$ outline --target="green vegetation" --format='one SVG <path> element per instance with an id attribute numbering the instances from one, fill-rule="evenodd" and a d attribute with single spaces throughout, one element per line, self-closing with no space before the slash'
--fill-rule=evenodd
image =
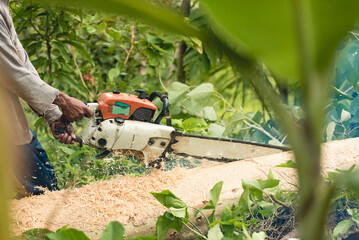
<path id="1" fill-rule="evenodd" d="M 157 219 L 155 235 L 138 237 L 134 239 L 164 239 L 171 228 L 179 234 L 185 229 L 190 230 L 198 239 L 226 239 L 252 239 L 256 240 L 273 239 L 280 239 L 293 230 L 298 222 L 298 214 L 294 207 L 298 200 L 296 191 L 281 190 L 280 182 L 270 170 L 266 180 L 242 180 L 242 186 L 244 191 L 236 204 L 226 206 L 220 214 L 217 209 L 223 182 L 218 182 L 210 191 L 210 199 L 203 208 L 197 209 L 188 205 L 168 190 L 152 194 L 158 201 L 169 209 Z M 359 200 L 348 183 L 337 189 L 333 199 L 330 204 L 329 221 L 325 235 L 325 239 L 340 239 L 339 236 L 347 236 L 349 230 L 354 231 L 359 230 L 358 219 Z M 25 232 L 17 238 L 22 240 L 39 239 L 49 240 L 64 239 L 89 239 L 82 231 L 65 227 L 54 232 L 44 229 L 33 229 Z M 126 239 L 124 226 L 117 222 L 110 222 L 102 234 L 100 240 Z M 349 171 L 343 171 L 331 172 L 325 182 L 328 183 L 352 173 L 354 166 Z M 200 226 L 199 222 L 205 222 L 205 230 Z"/>
<path id="2" fill-rule="evenodd" d="M 151 1 L 137 0 L 97 1 L 93 0 L 51 1 L 71 5 L 75 8 L 41 5 L 36 1 L 12 0 L 11 7 L 17 31 L 30 58 L 44 80 L 68 94 L 85 101 L 93 101 L 99 93 L 118 89 L 126 93 L 136 88 L 142 88 L 148 91 L 159 90 L 168 94 L 171 102 L 171 112 L 176 127 L 184 132 L 215 136 L 224 136 L 275 144 L 290 144 L 294 150 L 299 181 L 298 200 L 299 231 L 301 239 L 323 239 L 328 211 L 340 211 L 342 218 L 334 231 L 334 237 L 350 229 L 357 229 L 358 208 L 353 191 L 359 189 L 354 173 L 349 173 L 323 181 L 320 175 L 320 142 L 358 136 L 359 132 L 358 60 L 354 55 L 358 46 L 356 30 L 347 38 L 348 31 L 352 30 L 358 18 L 359 3 L 355 0 L 325 2 L 320 0 L 266 1 L 252 2 L 234 0 L 224 3 L 214 0 L 192 1 L 188 13 L 180 9 L 186 1 Z M 49 155 L 59 179 L 61 188 L 82 185 L 94 180 L 101 180 L 126 171 L 141 174 L 147 170 L 138 166 L 135 159 L 106 161 L 94 159 L 95 149 L 62 146 L 51 138 L 45 122 L 36 118 L 29 109 L 29 119 Z M 242 201 L 251 201 L 259 209 L 241 209 L 241 203 L 225 211 L 220 221 L 209 220 L 209 231 L 211 235 L 232 237 L 236 234 L 251 239 L 246 232 L 254 230 L 259 216 L 273 216 L 273 208 L 277 214 L 280 207 L 263 196 L 263 189 L 255 189 L 247 181 L 245 194 L 241 196 Z M 158 219 L 163 222 L 176 221 L 172 226 L 178 229 L 188 222 L 185 202 Z M 333 70 L 334 57 L 340 42 L 346 37 L 347 42 L 339 48 L 335 74 Z M 76 230 L 64 229 L 47 236 L 75 234 Z M 214 187 L 210 207 L 215 208 L 218 189 Z M 276 187 L 274 179 L 268 179 L 268 188 Z M 175 197 L 168 191 L 155 196 Z M 261 239 L 265 234 L 253 235 L 252 239 Z M 84 123 L 79 123 L 76 130 L 80 133 Z M 186 16 L 185 22 L 177 13 Z M 347 193 L 347 185 L 354 189 Z M 130 17 L 117 16 L 124 13 Z M 102 10 L 107 13 L 95 11 L 90 9 Z M 330 90 L 334 96 L 329 99 Z M 230 225 L 240 221 L 240 225 Z M 157 26 L 165 32 L 151 26 Z"/>

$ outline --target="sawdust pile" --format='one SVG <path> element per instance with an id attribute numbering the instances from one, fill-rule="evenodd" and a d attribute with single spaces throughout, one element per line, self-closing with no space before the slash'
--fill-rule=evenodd
<path id="1" fill-rule="evenodd" d="M 130 221 L 137 225 L 142 224 L 144 219 L 154 217 L 164 212 L 165 208 L 160 205 L 150 192 L 159 192 L 172 187 L 174 183 L 182 178 L 185 170 L 178 169 L 171 172 L 156 171 L 148 176 L 138 177 L 133 177 L 127 176 L 112 180 L 88 185 L 81 188 L 54 192 L 49 192 L 45 195 L 29 197 L 12 201 L 11 206 L 13 221 L 12 229 L 14 234 L 18 234 L 29 229 L 36 228 L 46 228 L 52 230 L 56 230 L 60 227 L 69 224 L 69 227 L 80 229 L 89 232 L 104 228 L 110 221 L 116 220 L 126 225 Z"/>
<path id="2" fill-rule="evenodd" d="M 289 188 L 296 180 L 295 170 L 286 168 L 278 168 L 277 166 L 293 159 L 293 155 L 288 152 L 228 163 L 211 165 L 189 170 L 177 169 L 169 172 L 157 171 L 148 176 L 140 177 L 125 177 L 88 185 L 77 189 L 54 192 L 50 192 L 45 195 L 11 201 L 11 205 L 13 220 L 12 230 L 17 234 L 32 228 L 47 228 L 51 230 L 55 230 L 65 225 L 90 233 L 102 231 L 110 221 L 117 220 L 125 225 L 127 234 L 131 232 L 127 227 L 132 225 L 149 224 L 152 231 L 154 223 L 148 223 L 149 219 L 155 218 L 162 214 L 165 210 L 150 193 L 169 189 L 190 206 L 200 206 L 205 200 L 209 200 L 209 190 L 219 181 L 225 182 L 221 193 L 220 202 L 232 199 L 238 199 L 242 192 L 241 181 L 245 179 L 266 179 L 270 169 L 280 178 L 283 188 Z M 337 169 L 348 169 L 354 164 L 359 165 L 359 138 L 327 143 L 323 145 L 322 168 L 324 176 L 327 172 Z"/>

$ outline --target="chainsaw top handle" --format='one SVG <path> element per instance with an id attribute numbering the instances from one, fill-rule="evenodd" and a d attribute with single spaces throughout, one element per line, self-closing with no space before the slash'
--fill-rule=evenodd
<path id="1" fill-rule="evenodd" d="M 147 99 L 152 102 L 156 97 L 160 98 L 161 102 L 162 100 L 163 106 L 162 110 L 160 113 L 157 117 L 155 121 L 155 124 L 159 124 L 163 118 L 164 116 L 166 119 L 166 125 L 168 126 L 172 126 L 171 117 L 170 119 L 169 110 L 169 101 L 167 96 L 157 91 L 153 91 Z"/>

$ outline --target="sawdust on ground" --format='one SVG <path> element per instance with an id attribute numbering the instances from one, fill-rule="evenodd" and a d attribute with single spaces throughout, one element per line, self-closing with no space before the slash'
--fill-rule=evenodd
<path id="1" fill-rule="evenodd" d="M 286 168 L 278 168 L 277 165 L 284 163 L 293 158 L 292 153 L 288 152 L 228 163 L 218 164 L 189 170 L 177 169 L 169 172 L 157 171 L 148 176 L 138 177 L 127 176 L 107 181 L 92 184 L 76 189 L 50 192 L 45 195 L 25 198 L 11 201 L 11 207 L 13 220 L 12 229 L 16 235 L 31 228 L 47 228 L 51 230 L 55 230 L 65 225 L 87 232 L 101 231 L 111 221 L 116 220 L 126 225 L 131 222 L 137 225 L 144 224 L 148 219 L 157 217 L 165 211 L 164 207 L 159 204 L 149 192 L 157 192 L 169 189 L 191 206 L 198 206 L 209 199 L 209 191 L 217 181 L 224 181 L 220 201 L 238 198 L 242 192 L 241 179 L 265 179 L 270 169 L 277 174 L 284 187 L 290 187 L 296 178 L 294 170 Z M 323 149 L 323 174 L 336 169 L 347 169 L 354 164 L 359 164 L 359 138 L 325 143 Z"/>
<path id="2" fill-rule="evenodd" d="M 35 228 L 46 228 L 52 230 L 56 230 L 61 226 L 69 225 L 69 227 L 90 231 L 101 229 L 111 221 L 116 220 L 124 224 L 131 222 L 135 224 L 141 224 L 144 219 L 154 217 L 162 213 L 165 208 L 160 205 L 152 196 L 149 192 L 158 192 L 168 189 L 173 188 L 176 182 L 183 177 L 183 170 L 179 169 L 171 172 L 164 172 L 157 170 L 147 176 L 137 177 L 124 176 L 113 180 L 90 184 L 80 188 L 63 190 L 54 192 L 49 192 L 44 195 L 29 197 L 18 200 L 12 200 L 11 205 L 13 220 L 12 229 L 15 234 L 19 234 L 25 230 Z"/>

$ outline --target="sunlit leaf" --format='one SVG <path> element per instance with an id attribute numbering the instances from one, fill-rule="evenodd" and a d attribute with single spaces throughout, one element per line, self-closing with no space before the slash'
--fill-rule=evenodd
<path id="1" fill-rule="evenodd" d="M 221 182 L 216 183 L 212 189 L 210 191 L 210 195 L 211 199 L 204 208 L 205 209 L 215 209 L 218 203 L 220 194 L 222 189 L 223 183 L 223 181 L 219 181 Z"/>

